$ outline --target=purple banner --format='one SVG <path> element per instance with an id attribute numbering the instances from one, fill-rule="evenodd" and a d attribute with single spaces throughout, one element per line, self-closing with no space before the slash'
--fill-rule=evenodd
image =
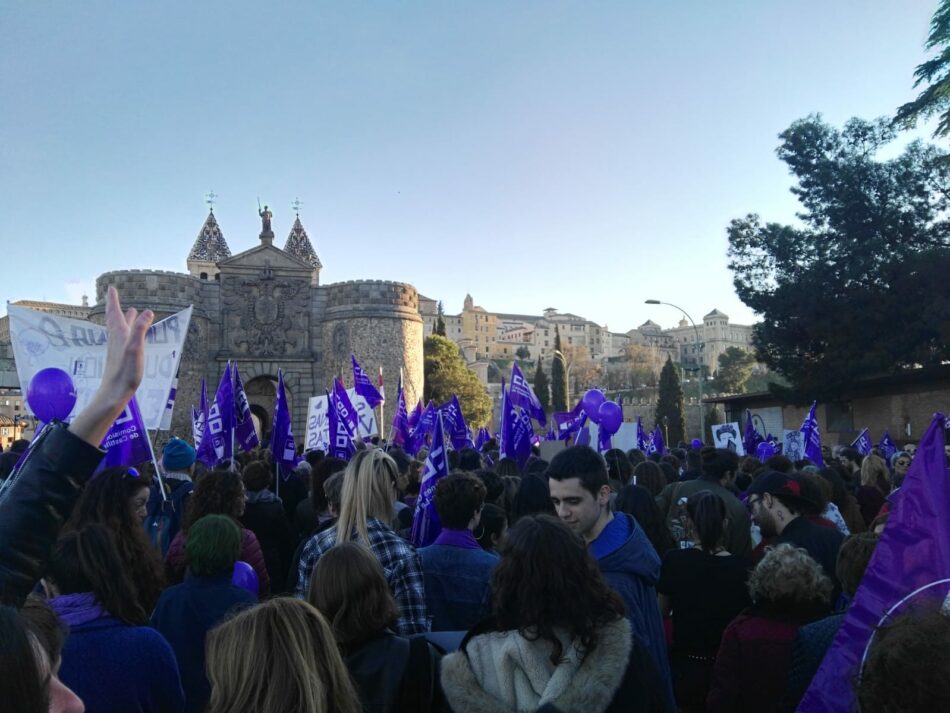
<path id="1" fill-rule="evenodd" d="M 746 423 L 742 441 L 746 455 L 755 455 L 759 443 L 763 442 L 763 438 L 757 431 L 754 426 L 751 410 L 746 409 Z"/>
<path id="2" fill-rule="evenodd" d="M 357 412 L 351 402 L 344 386 L 340 380 L 335 379 L 333 392 L 334 402 L 338 415 L 345 424 L 352 438 L 356 438 L 359 433 L 359 421 Z"/>
<path id="3" fill-rule="evenodd" d="M 371 380 L 357 362 L 355 355 L 351 355 L 354 383 L 354 387 L 357 394 L 364 397 L 371 409 L 375 409 L 379 404 L 384 402 L 384 398 Z"/>
<path id="4" fill-rule="evenodd" d="M 509 397 L 513 405 L 521 407 L 533 418 L 539 421 L 542 426 L 547 426 L 547 419 L 543 407 L 516 362 L 512 362 L 511 381 Z"/>
<path id="5" fill-rule="evenodd" d="M 404 447 L 408 441 L 411 435 L 407 406 L 405 400 L 405 396 L 400 379 L 397 395 L 397 405 L 392 424 L 392 441 L 396 446 Z"/>
<path id="6" fill-rule="evenodd" d="M 233 366 L 235 403 L 235 434 L 236 442 L 244 452 L 249 452 L 259 446 L 259 439 L 255 429 L 248 400 L 245 391 L 238 369 L 237 362 Z"/>
<path id="7" fill-rule="evenodd" d="M 557 412 L 553 414 L 552 418 L 557 430 L 556 432 L 558 440 L 568 438 L 581 428 L 586 419 L 586 415 L 581 401 L 579 401 L 571 412 Z"/>
<path id="8" fill-rule="evenodd" d="M 134 395 L 123 412 L 110 428 L 101 446 L 107 452 L 103 461 L 103 467 L 131 466 L 150 461 L 151 455 L 147 432 L 136 400 Z"/>
<path id="9" fill-rule="evenodd" d="M 803 422 L 800 430 L 804 447 L 804 455 L 820 468 L 824 468 L 823 456 L 821 450 L 821 443 L 819 426 L 816 415 L 816 408 L 817 402 L 815 401 L 811 406 L 808 414 Z"/>
<path id="10" fill-rule="evenodd" d="M 273 425 L 271 434 L 270 447 L 274 461 L 278 464 L 292 469 L 297 465 L 296 447 L 292 430 L 291 416 L 287 402 L 282 375 L 282 370 L 278 369 L 278 382 Z"/>
<path id="11" fill-rule="evenodd" d="M 416 505 L 411 533 L 411 542 L 417 548 L 427 546 L 433 542 L 441 531 L 441 525 L 435 505 L 434 498 L 435 489 L 439 480 L 448 474 L 448 460 L 441 414 L 437 415 L 432 443 L 425 464 L 421 479 L 419 496 Z"/>
<path id="12" fill-rule="evenodd" d="M 340 406 L 335 401 L 335 394 L 327 392 L 329 456 L 348 461 L 355 453 L 356 449 L 352 434 L 348 428 L 346 422 L 340 416 Z"/>
<path id="13" fill-rule="evenodd" d="M 198 448 L 198 459 L 210 467 L 232 457 L 232 433 L 234 426 L 234 403 L 231 364 L 228 362 L 222 375 L 215 398 L 210 406 L 200 446 Z"/>
<path id="14" fill-rule="evenodd" d="M 898 450 L 897 446 L 887 431 L 885 431 L 878 445 L 878 447 L 881 451 L 884 457 L 889 463 L 891 458 Z"/>
<path id="15" fill-rule="evenodd" d="M 871 453 L 872 445 L 868 428 L 864 428 L 855 440 L 851 443 L 851 447 L 857 450 L 862 456 L 866 456 Z"/>

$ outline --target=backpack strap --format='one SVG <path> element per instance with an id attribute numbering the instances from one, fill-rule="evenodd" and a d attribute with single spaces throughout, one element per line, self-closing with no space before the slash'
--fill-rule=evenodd
<path id="1" fill-rule="evenodd" d="M 436 697 L 434 693 L 438 684 L 436 680 L 438 673 L 435 669 L 429 643 L 424 634 L 409 639 L 409 655 L 401 686 L 399 710 L 425 712 L 433 710 Z"/>

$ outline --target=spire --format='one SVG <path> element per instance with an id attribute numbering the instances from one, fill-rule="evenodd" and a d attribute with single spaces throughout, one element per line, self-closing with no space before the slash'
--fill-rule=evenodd
<path id="1" fill-rule="evenodd" d="M 314 249 L 302 224 L 298 214 L 294 222 L 284 247 L 284 251 L 307 263 L 317 270 L 322 269 L 322 264 Z"/>
<path id="2" fill-rule="evenodd" d="M 212 209 L 204 223 L 187 258 L 189 262 L 195 261 L 215 263 L 231 256 L 231 252 L 216 219 Z"/>

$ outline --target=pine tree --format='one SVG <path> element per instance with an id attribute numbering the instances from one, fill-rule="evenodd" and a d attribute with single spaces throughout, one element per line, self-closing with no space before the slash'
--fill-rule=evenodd
<path id="1" fill-rule="evenodd" d="M 568 381 L 563 353 L 561 351 L 561 341 L 558 327 L 556 325 L 555 330 L 555 340 L 554 344 L 555 352 L 552 363 L 551 386 L 551 406 L 554 411 L 567 411 Z"/>
<path id="2" fill-rule="evenodd" d="M 655 415 L 656 423 L 667 426 L 667 443 L 671 446 L 685 439 L 684 398 L 679 373 L 669 356 L 661 372 L 658 393 L 658 398 Z"/>
<path id="3" fill-rule="evenodd" d="M 541 360 L 538 359 L 533 382 L 534 391 L 546 413 L 550 413 L 550 395 L 549 380 L 542 367 Z"/>
<path id="4" fill-rule="evenodd" d="M 434 335 L 425 339 L 423 344 L 424 364 L 424 401 L 432 400 L 438 405 L 450 400 L 453 394 L 457 394 L 461 405 L 463 414 L 469 426 L 477 427 L 490 423 L 492 410 L 492 400 L 474 372 L 468 368 L 460 352 L 458 345 L 446 337 Z"/>
<path id="5" fill-rule="evenodd" d="M 444 309 L 442 301 L 439 301 L 437 308 L 437 318 L 434 330 L 434 334 L 445 337 L 446 335 L 446 328 L 444 318 Z"/>

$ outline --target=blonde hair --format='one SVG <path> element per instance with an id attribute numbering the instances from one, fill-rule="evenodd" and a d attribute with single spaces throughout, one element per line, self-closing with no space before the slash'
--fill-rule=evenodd
<path id="1" fill-rule="evenodd" d="M 861 484 L 865 486 L 869 486 L 877 488 L 886 496 L 890 491 L 889 482 L 889 471 L 884 460 L 881 458 L 872 454 L 865 457 L 861 466 Z"/>
<path id="2" fill-rule="evenodd" d="M 336 544 L 352 541 L 354 529 L 363 544 L 369 544 L 367 521 L 372 518 L 383 521 L 387 526 L 391 525 L 394 518 L 395 487 L 399 474 L 395 461 L 382 450 L 372 448 L 357 453 L 350 461 L 344 473 L 339 516 L 336 529 Z"/>
<path id="3" fill-rule="evenodd" d="M 797 548 L 790 544 L 781 544 L 768 548 L 764 557 L 755 568 L 750 576 L 748 587 L 753 602 L 757 603 L 764 602 L 801 605 L 829 605 L 833 588 L 832 581 L 824 572 L 820 564 L 802 548 Z"/>
<path id="4" fill-rule="evenodd" d="M 361 703 L 341 657 L 329 625 L 321 613 L 305 601 L 282 597 L 275 598 L 239 614 L 210 632 L 207 638 L 207 672 L 212 689 L 207 713 L 361 713 Z"/>

